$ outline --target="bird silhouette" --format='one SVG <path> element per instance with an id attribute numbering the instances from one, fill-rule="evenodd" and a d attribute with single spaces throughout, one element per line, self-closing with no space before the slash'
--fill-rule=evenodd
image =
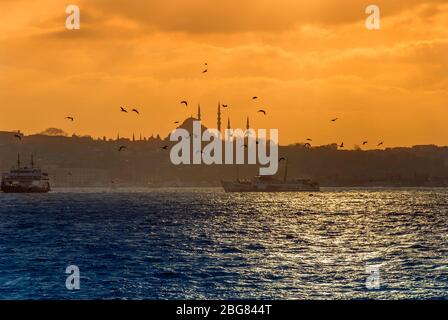
<path id="1" fill-rule="evenodd" d="M 208 72 L 208 69 L 205 69 L 202 73 L 204 74 Z"/>
<path id="2" fill-rule="evenodd" d="M 330 121 L 335 122 L 340 119 L 337 118 L 335 118 Z"/>
<path id="3" fill-rule="evenodd" d="M 120 107 L 121 111 L 121 112 L 128 113 L 128 112 L 124 107 Z"/>
<path id="4" fill-rule="evenodd" d="M 127 147 L 125 146 L 120 146 L 118 151 L 121 152 L 127 149 Z"/>
<path id="5" fill-rule="evenodd" d="M 368 144 L 368 141 L 365 141 L 361 144 L 364 146 Z"/>
<path id="6" fill-rule="evenodd" d="M 132 109 L 132 112 L 134 112 L 139 115 L 141 114 L 139 113 L 138 109 L 134 109 L 136 108 Z"/>
<path id="7" fill-rule="evenodd" d="M 254 100 L 259 99 L 257 98 L 259 97 L 255 96 L 251 98 Z"/>
<path id="8" fill-rule="evenodd" d="M 264 113 L 262 114 L 266 115 L 266 111 L 264 110 L 259 110 L 258 113 Z"/>
<path id="9" fill-rule="evenodd" d="M 66 117 L 66 119 L 72 121 L 73 123 L 74 119 L 74 118 L 70 116 Z"/>
<path id="10" fill-rule="evenodd" d="M 174 124 L 179 124 L 180 122 L 179 121 L 175 121 Z"/>
<path id="11" fill-rule="evenodd" d="M 222 107 L 224 108 L 228 108 L 228 105 L 227 104 L 223 104 Z"/>
<path id="12" fill-rule="evenodd" d="M 384 145 L 384 141 L 381 142 L 377 145 L 378 147 Z"/>
<path id="13" fill-rule="evenodd" d="M 185 101 L 181 101 L 181 104 L 183 104 L 187 107 L 188 106 L 188 102 L 184 100 Z"/>
<path id="14" fill-rule="evenodd" d="M 305 140 L 311 142 L 313 141 L 311 138 L 309 138 L 307 139 Z"/>

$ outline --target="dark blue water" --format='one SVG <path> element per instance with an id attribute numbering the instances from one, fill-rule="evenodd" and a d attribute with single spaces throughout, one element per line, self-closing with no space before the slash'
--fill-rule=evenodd
<path id="1" fill-rule="evenodd" d="M 417 298 L 448 298 L 448 190 L 330 190 L 317 194 L 226 194 L 217 189 L 136 191 L 117 192 L 95 191 L 78 192 L 61 191 L 43 195 L 0 195 L 0 299 L 203 299 L 246 298 L 293 299 L 390 298 L 394 299 Z M 80 291 L 67 291 L 65 268 L 70 265 L 78 266 L 81 274 Z M 379 289 L 366 288 L 367 268 L 372 265 L 379 266 Z"/>

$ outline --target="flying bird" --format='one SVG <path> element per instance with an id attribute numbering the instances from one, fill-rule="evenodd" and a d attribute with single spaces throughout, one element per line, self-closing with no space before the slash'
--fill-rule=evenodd
<path id="1" fill-rule="evenodd" d="M 264 113 L 262 114 L 266 115 L 266 111 L 264 110 L 259 110 L 258 113 Z"/>
<path id="2" fill-rule="evenodd" d="M 134 109 L 136 108 L 132 109 L 132 112 L 134 112 L 139 115 L 141 114 L 139 113 L 138 109 Z"/>
<path id="3" fill-rule="evenodd" d="M 208 72 L 208 69 L 205 69 L 202 73 L 204 74 Z"/>
<path id="4" fill-rule="evenodd" d="M 335 118 L 330 121 L 335 122 L 340 119 L 337 118 Z"/>
<path id="5" fill-rule="evenodd" d="M 364 146 L 368 144 L 368 141 L 365 141 L 361 144 Z"/>
<path id="6" fill-rule="evenodd" d="M 307 139 L 305 140 L 311 142 L 313 141 L 311 138 L 309 138 Z"/>
<path id="7" fill-rule="evenodd" d="M 175 121 L 174 124 L 179 124 L 180 122 L 179 121 Z"/>
<path id="8" fill-rule="evenodd" d="M 121 111 L 121 112 L 128 113 L 128 112 L 124 107 L 120 107 Z"/>
<path id="9" fill-rule="evenodd" d="M 224 108 L 228 108 L 228 105 L 227 104 L 223 104 L 222 107 Z"/>
<path id="10" fill-rule="evenodd" d="M 183 104 L 187 107 L 188 106 L 188 102 L 184 100 L 185 101 L 181 101 L 181 104 Z"/>
<path id="11" fill-rule="evenodd" d="M 74 118 L 70 116 L 66 117 L 66 119 L 72 121 L 73 123 L 74 119 Z"/>
<path id="12" fill-rule="evenodd" d="M 259 99 L 257 98 L 259 97 L 255 96 L 251 98 L 254 100 Z"/>
<path id="13" fill-rule="evenodd" d="M 378 147 L 384 145 L 384 141 L 381 142 L 377 145 Z"/>

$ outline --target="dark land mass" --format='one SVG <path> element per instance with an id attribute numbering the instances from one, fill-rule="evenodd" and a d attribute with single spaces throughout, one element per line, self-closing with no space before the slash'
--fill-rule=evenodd
<path id="1" fill-rule="evenodd" d="M 236 180 L 238 174 L 240 179 L 249 179 L 258 174 L 259 166 L 253 165 L 184 165 L 176 166 L 172 164 L 169 157 L 170 151 L 161 149 L 164 145 L 173 145 L 160 137 L 139 140 L 118 139 L 120 140 L 93 139 L 90 137 L 34 135 L 24 136 L 19 141 L 14 132 L 0 132 L 0 170 L 4 172 L 10 170 L 17 163 L 17 153 L 21 154 L 22 166 L 29 165 L 29 157 L 33 153 L 35 164 L 49 173 L 53 187 L 102 187 L 117 186 L 130 187 L 219 186 L 222 179 Z M 337 144 L 310 148 L 299 144 L 291 146 L 280 146 L 279 157 L 289 158 L 288 179 L 303 178 L 316 180 L 324 187 L 448 187 L 448 147 L 440 147 L 431 145 L 368 151 L 354 150 L 338 150 Z M 278 177 L 283 177 L 285 162 L 279 165 Z M 117 152 L 121 145 L 128 147 L 125 151 Z"/>

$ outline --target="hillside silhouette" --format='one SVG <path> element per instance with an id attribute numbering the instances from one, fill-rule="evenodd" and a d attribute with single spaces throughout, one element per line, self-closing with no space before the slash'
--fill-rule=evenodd
<path id="1" fill-rule="evenodd" d="M 159 137 L 141 139 L 95 139 L 88 137 L 40 134 L 25 136 L 19 141 L 15 136 L 16 132 L 0 132 L 0 171 L 7 171 L 17 163 L 17 153 L 21 154 L 22 164 L 27 165 L 30 155 L 34 154 L 35 162 L 49 173 L 54 187 L 115 186 L 220 186 L 220 179 L 236 179 L 238 174 L 240 179 L 249 179 L 258 173 L 259 167 L 254 165 L 238 165 L 238 171 L 235 165 L 201 165 L 175 166 L 170 163 L 169 151 L 161 148 L 169 142 Z M 362 186 L 409 187 L 415 186 L 442 187 L 448 186 L 448 147 L 438 147 L 433 145 L 417 146 L 410 148 L 390 148 L 383 150 L 339 150 L 336 144 L 311 148 L 299 144 L 279 147 L 279 156 L 289 158 L 288 178 L 307 178 L 319 181 L 322 186 L 358 187 Z M 282 176 L 285 164 L 280 164 L 278 174 Z M 127 145 L 126 151 L 118 152 L 120 145 Z"/>

